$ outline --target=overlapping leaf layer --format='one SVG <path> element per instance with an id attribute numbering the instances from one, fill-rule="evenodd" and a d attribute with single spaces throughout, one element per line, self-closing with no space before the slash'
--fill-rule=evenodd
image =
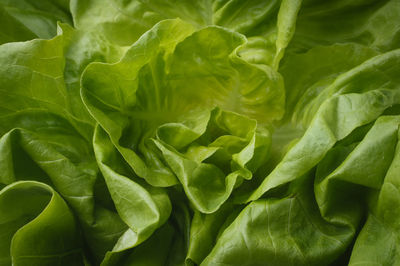
<path id="1" fill-rule="evenodd" d="M 182 265 L 400 265 L 400 2 L 396 0 L 303 0 L 199 0 L 162 1 L 158 0 L 0 0 L 0 266 L 87 265 L 115 266 Z"/>

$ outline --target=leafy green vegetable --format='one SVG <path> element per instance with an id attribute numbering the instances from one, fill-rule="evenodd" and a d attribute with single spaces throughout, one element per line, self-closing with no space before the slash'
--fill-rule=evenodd
<path id="1" fill-rule="evenodd" d="M 57 25 L 58 21 L 70 24 L 72 24 L 72 17 L 69 11 L 69 0 L 45 0 L 41 1 L 19 0 L 0 0 L 0 9 L 2 30 L 0 34 L 0 44 L 18 41 L 26 41 L 35 38 L 49 39 L 56 35 Z"/>
<path id="2" fill-rule="evenodd" d="M 396 0 L 333 0 L 274 0 L 270 1 L 208 0 L 194 1 L 120 0 L 45 0 L 0 0 L 0 193 L 0 265 L 100 265 L 104 266 L 167 265 L 400 265 L 400 36 L 400 3 Z"/>
<path id="3" fill-rule="evenodd" d="M 63 199 L 50 186 L 34 181 L 18 181 L 2 189 L 0 196 L 0 208 L 2 215 L 0 219 L 1 229 L 1 265 L 24 265 L 28 264 L 33 265 L 52 265 L 60 263 L 69 263 L 73 265 L 83 265 L 83 253 L 79 231 L 73 214 Z"/>

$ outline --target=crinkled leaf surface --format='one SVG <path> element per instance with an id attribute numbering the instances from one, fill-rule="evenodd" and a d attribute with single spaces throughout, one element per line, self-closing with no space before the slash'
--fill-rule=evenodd
<path id="1" fill-rule="evenodd" d="M 0 265 L 95 265 L 110 266 L 155 265 L 399 265 L 400 144 L 400 2 L 396 0 L 274 0 L 270 1 L 210 0 L 191 1 L 125 0 L 12 0 L 0 0 Z"/>

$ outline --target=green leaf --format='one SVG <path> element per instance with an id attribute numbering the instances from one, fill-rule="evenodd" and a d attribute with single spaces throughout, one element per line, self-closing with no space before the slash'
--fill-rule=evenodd
<path id="1" fill-rule="evenodd" d="M 186 119 L 185 123 L 197 130 L 198 122 L 202 127 L 196 139 L 187 136 L 190 129 L 176 131 L 176 124 L 166 124 L 161 127 L 163 134 L 157 131 L 157 138 L 154 142 L 161 152 L 165 161 L 180 181 L 187 196 L 196 209 L 204 213 L 213 213 L 229 198 L 235 186 L 239 186 L 243 179 L 252 179 L 252 173 L 266 160 L 270 143 L 270 137 L 269 132 L 256 132 L 256 121 L 247 118 L 234 113 L 214 109 L 209 115 L 204 116 L 205 121 L 200 120 L 192 121 Z M 174 136 L 171 141 L 171 137 L 165 138 L 165 136 Z M 170 142 L 165 144 L 165 140 Z"/>
<path id="2" fill-rule="evenodd" d="M 265 32 L 264 26 L 266 23 L 269 30 L 271 20 L 273 22 L 279 7 L 279 1 L 271 1 L 267 3 L 261 0 L 253 1 L 222 0 L 208 1 L 210 0 L 192 1 L 170 1 L 168 2 L 155 0 L 151 1 L 139 1 L 135 0 L 111 2 L 105 1 L 98 1 L 94 4 L 89 1 L 77 1 L 73 0 L 71 4 L 71 9 L 76 27 L 88 29 L 96 27 L 98 31 L 102 31 L 111 40 L 121 45 L 130 45 L 140 37 L 144 32 L 148 30 L 161 20 L 179 18 L 193 25 L 198 29 L 210 25 L 218 25 L 244 34 L 259 35 L 259 27 Z"/>
<path id="3" fill-rule="evenodd" d="M 332 1 L 310 0 L 201 0 L 197 1 L 123 0 L 42 0 L 0 0 L 0 265 L 97 265 L 106 266 L 153 265 L 399 265 L 399 198 L 400 52 L 400 4 L 398 0 L 340 0 Z"/>
<path id="4" fill-rule="evenodd" d="M 286 107 L 285 120 L 290 119 L 293 124 L 306 128 L 315 113 L 313 109 L 311 113 L 309 106 L 320 104 L 325 98 L 316 99 L 324 90 L 332 84 L 339 75 L 352 69 L 378 53 L 367 47 L 351 43 L 348 44 L 336 44 L 329 46 L 318 46 L 302 54 L 297 54 L 287 57 L 280 69 L 280 72 L 285 80 L 286 98 Z"/>
<path id="5" fill-rule="evenodd" d="M 57 21 L 72 24 L 72 18 L 69 9 L 69 0 L 45 0 L 41 1 L 23 0 L 2 0 L 0 3 L 0 21 L 2 26 L 0 30 L 0 44 L 9 42 L 24 41 L 30 40 L 36 38 L 49 39 L 55 36 L 57 32 Z"/>
<path id="6" fill-rule="evenodd" d="M 353 204 L 360 204 L 355 198 L 356 191 L 363 193 L 361 189 L 355 189 L 354 186 L 362 186 L 368 188 L 379 190 L 381 187 L 386 173 L 393 158 L 397 139 L 397 132 L 400 121 L 399 116 L 380 116 L 359 144 L 354 147 L 348 155 L 347 153 L 345 159 L 334 170 L 327 170 L 317 169 L 321 173 L 316 179 L 315 195 L 317 201 L 321 207 L 321 212 L 325 217 L 334 216 L 336 220 L 339 215 L 332 215 L 336 212 L 345 212 L 341 209 L 347 209 L 346 215 L 349 216 L 353 213 L 359 212 L 360 206 L 354 207 Z M 331 166 L 332 162 L 327 163 L 323 162 L 317 167 Z M 325 177 L 322 172 L 330 173 Z M 334 153 L 335 158 L 340 157 Z"/>
<path id="7" fill-rule="evenodd" d="M 73 214 L 60 196 L 50 187 L 42 183 L 31 181 L 22 181 L 11 184 L 0 191 L 0 210 L 2 214 L 0 218 L 1 231 L 0 257 L 1 255 L 0 265 L 56 265 L 84 265 L 83 258 L 81 241 L 76 221 Z"/>
<path id="8" fill-rule="evenodd" d="M 393 68 L 391 63 L 397 62 L 400 57 L 400 50 L 395 50 L 388 53 L 374 57 L 355 68 L 341 75 L 316 98 L 327 99 L 321 105 L 317 104 L 313 107 L 316 112 L 302 138 L 288 151 L 283 159 L 276 167 L 264 180 L 254 193 L 249 197 L 248 201 L 257 199 L 270 190 L 300 177 L 317 165 L 329 150 L 333 147 L 336 142 L 343 139 L 358 127 L 368 124 L 378 118 L 385 110 L 394 105 L 399 104 L 400 98 L 398 87 L 398 71 L 396 67 Z M 375 75 L 375 84 L 367 83 Z"/>
<path id="9" fill-rule="evenodd" d="M 362 0 L 355 3 L 353 1 L 345 0 L 331 2 L 321 1 L 305 1 L 303 7 L 298 16 L 296 31 L 291 44 L 294 50 L 298 50 L 303 51 L 318 45 L 328 45 L 336 43 L 346 43 L 351 42 L 365 45 L 384 52 L 399 48 L 400 28 L 397 23 L 392 23 L 400 20 L 400 6 L 398 1 L 392 0 L 385 1 L 373 0 Z"/>
<path id="10" fill-rule="evenodd" d="M 191 120 L 189 117 L 198 116 L 195 110 L 201 108 L 211 108 L 216 105 L 226 109 L 233 109 L 237 112 L 263 118 L 267 121 L 279 118 L 282 114 L 283 94 L 279 76 L 276 72 L 247 63 L 236 56 L 228 57 L 243 40 L 242 36 L 219 28 L 211 27 L 197 32 L 185 39 L 194 30 L 191 26 L 179 20 L 166 20 L 157 25 L 130 48 L 124 58 L 116 64 L 91 64 L 86 70 L 83 76 L 82 97 L 91 113 L 109 135 L 113 143 L 138 176 L 142 177 L 150 184 L 156 186 L 170 186 L 178 183 L 175 170 L 165 165 L 165 157 L 149 139 L 154 137 L 158 127 L 159 137 L 180 149 L 199 136 L 203 130 L 206 122 L 200 123 L 191 130 L 176 124 L 162 125 L 167 122 L 178 123 Z M 254 84 L 245 83 L 243 75 L 237 75 L 239 70 L 249 78 L 259 75 Z M 217 39 L 211 48 L 206 40 L 211 33 Z M 166 134 L 167 127 L 171 135 L 179 134 L 180 140 L 167 139 Z M 188 56 L 184 53 L 196 46 L 199 53 Z M 216 72 L 207 73 L 205 67 L 213 64 Z M 185 90 L 188 81 L 194 86 L 192 91 Z M 238 84 L 247 85 L 238 92 Z M 218 51 L 212 54 L 208 53 L 211 49 Z M 251 131 L 255 129 L 245 127 L 245 131 Z M 265 143 L 261 136 L 257 142 Z M 230 181 L 230 188 L 236 183 Z M 209 101 L 209 97 L 214 98 L 213 102 Z M 188 115 L 179 115 L 186 112 Z"/>
<path id="11" fill-rule="evenodd" d="M 137 180 L 130 172 L 131 179 L 124 175 L 127 170 L 123 169 L 124 165 L 122 159 L 112 144 L 105 132 L 97 126 L 94 138 L 94 145 L 96 156 L 100 169 L 104 176 L 107 186 L 115 205 L 117 211 L 122 220 L 131 228 L 125 232 L 114 246 L 113 252 L 119 252 L 138 245 L 150 236 L 156 228 L 160 227 L 167 219 L 171 211 L 171 204 L 165 191 L 160 188 L 154 188 Z M 115 172 L 109 165 L 115 166 L 120 165 L 122 173 Z"/>
<path id="12" fill-rule="evenodd" d="M 400 139 L 397 129 L 399 124 L 398 117 L 391 120 L 397 123 L 395 129 L 395 137 L 397 137 L 397 142 L 394 157 L 388 170 L 384 178 L 382 186 L 378 196 L 373 198 L 375 206 L 368 216 L 366 223 L 357 238 L 350 259 L 349 265 L 356 265 L 361 263 L 373 265 L 376 264 L 390 264 L 394 265 L 400 262 L 399 251 L 399 203 L 400 198 L 399 189 L 400 156 L 398 139 Z"/>
<path id="13" fill-rule="evenodd" d="M 296 183 L 292 189 L 293 193 L 290 197 L 261 199 L 253 202 L 246 206 L 234 221 L 221 234 L 212 250 L 200 265 L 264 265 L 267 261 L 269 265 L 324 265 L 333 262 L 346 248 L 350 244 L 355 232 L 358 221 L 343 219 L 340 224 L 329 223 L 322 218 L 313 197 L 312 182 L 312 176 L 309 175 Z"/>

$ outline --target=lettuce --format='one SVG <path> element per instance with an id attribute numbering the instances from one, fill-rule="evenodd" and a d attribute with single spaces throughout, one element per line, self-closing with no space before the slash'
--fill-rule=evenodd
<path id="1" fill-rule="evenodd" d="M 99 265 L 103 266 L 172 265 L 399 265 L 400 261 L 400 4 L 397 0 L 326 1 L 308 0 L 239 1 L 235 0 L 192 1 L 20 0 L 0 0 L 0 229 L 0 265 Z"/>

